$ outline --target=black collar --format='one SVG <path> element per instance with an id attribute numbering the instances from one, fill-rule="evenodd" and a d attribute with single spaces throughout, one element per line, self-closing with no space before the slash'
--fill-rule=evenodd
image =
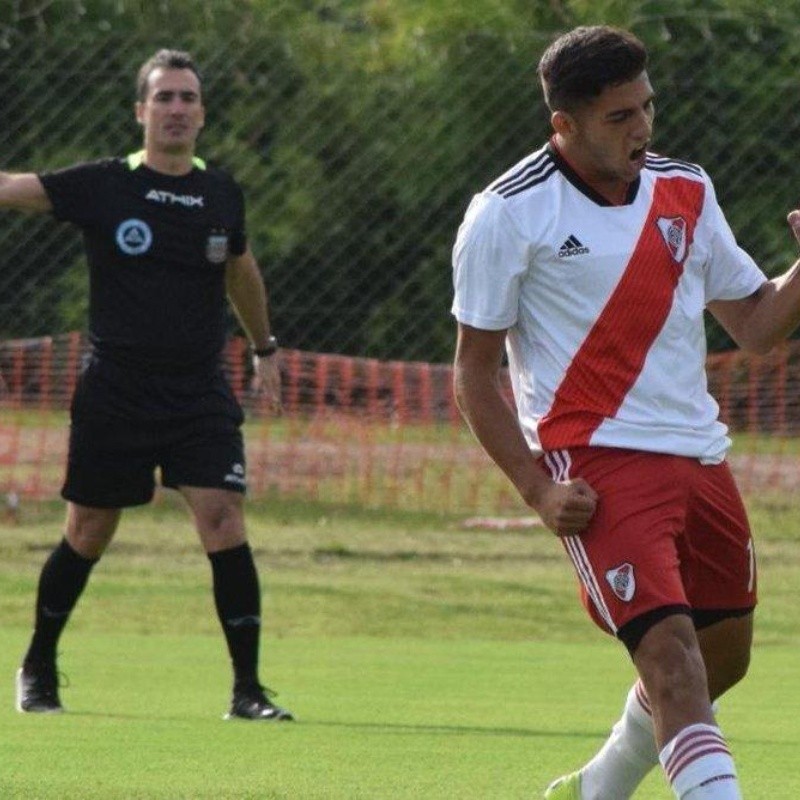
<path id="1" fill-rule="evenodd" d="M 547 145 L 547 149 L 555 164 L 569 182 L 592 201 L 601 206 L 612 207 L 616 205 L 584 181 L 562 156 L 556 146 L 550 141 Z M 642 178 L 638 177 L 629 184 L 625 199 L 621 205 L 629 205 L 633 203 L 637 195 L 640 184 Z"/>

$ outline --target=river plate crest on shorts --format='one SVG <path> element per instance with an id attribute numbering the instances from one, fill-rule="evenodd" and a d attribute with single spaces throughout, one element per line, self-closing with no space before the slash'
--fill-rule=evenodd
<path id="1" fill-rule="evenodd" d="M 636 588 L 636 583 L 633 564 L 628 563 L 624 563 L 621 565 L 611 569 L 606 572 L 605 577 L 612 590 L 617 597 L 624 602 L 628 602 L 633 598 Z"/>
<path id="2" fill-rule="evenodd" d="M 226 233 L 212 232 L 207 239 L 206 250 L 206 257 L 209 262 L 216 264 L 222 264 L 227 260 L 228 254 L 228 237 Z"/>
<path id="3" fill-rule="evenodd" d="M 658 217 L 656 223 L 673 259 L 678 263 L 682 263 L 686 255 L 687 243 L 687 223 L 683 217 L 678 216 L 670 218 L 664 217 Z"/>

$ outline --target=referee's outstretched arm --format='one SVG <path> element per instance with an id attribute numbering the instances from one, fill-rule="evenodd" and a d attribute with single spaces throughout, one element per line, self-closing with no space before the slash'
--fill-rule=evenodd
<path id="1" fill-rule="evenodd" d="M 0 208 L 34 212 L 48 212 L 53 208 L 38 176 L 34 173 L 12 173 L 0 172 Z"/>

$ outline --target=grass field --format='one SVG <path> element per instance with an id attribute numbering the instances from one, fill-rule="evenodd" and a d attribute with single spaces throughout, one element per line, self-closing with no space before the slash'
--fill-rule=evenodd
<path id="1" fill-rule="evenodd" d="M 263 676 L 299 722 L 274 726 L 221 721 L 230 690 L 227 657 L 212 609 L 208 565 L 181 510 L 167 493 L 153 506 L 128 512 L 109 554 L 101 561 L 61 643 L 61 667 L 72 683 L 61 692 L 69 713 L 58 717 L 24 716 L 13 711 L 13 675 L 27 642 L 38 569 L 61 530 L 61 508 L 56 504 L 23 509 L 20 525 L 0 527 L 0 709 L 0 799 L 26 800 L 332 798 L 444 798 L 486 799 L 537 798 L 550 778 L 578 765 L 597 748 L 618 713 L 633 672 L 622 648 L 592 628 L 576 601 L 571 572 L 555 539 L 541 530 L 468 531 L 454 518 L 275 503 L 252 509 L 250 528 L 264 592 Z M 750 677 L 723 701 L 720 719 L 738 761 L 745 797 L 781 800 L 800 797 L 800 779 L 795 768 L 800 732 L 800 695 L 794 690 L 800 646 L 796 609 L 800 569 L 800 507 L 790 498 L 773 498 L 750 504 L 759 544 L 761 596 L 756 647 Z M 636 797 L 665 800 L 671 796 L 656 771 Z"/>

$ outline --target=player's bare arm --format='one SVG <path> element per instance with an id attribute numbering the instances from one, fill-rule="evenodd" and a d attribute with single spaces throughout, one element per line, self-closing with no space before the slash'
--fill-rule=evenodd
<path id="1" fill-rule="evenodd" d="M 33 173 L 12 173 L 0 172 L 0 208 L 32 212 L 48 212 L 53 208 L 38 176 Z"/>
<path id="2" fill-rule="evenodd" d="M 708 305 L 709 310 L 742 349 L 759 354 L 766 354 L 793 332 L 800 324 L 800 260 L 783 274 L 764 283 L 754 294 L 740 300 L 728 301 L 716 301 Z M 796 238 L 800 243 L 800 211 L 792 211 L 787 219 Z"/>
<path id="3" fill-rule="evenodd" d="M 267 347 L 270 338 L 267 293 L 263 278 L 251 250 L 248 248 L 242 255 L 229 257 L 226 269 L 226 290 L 232 306 L 242 326 L 255 350 Z M 253 360 L 254 368 L 254 388 L 262 394 L 273 409 L 277 411 L 280 407 L 280 376 L 277 358 L 255 356 Z"/>
<path id="4" fill-rule="evenodd" d="M 560 536 L 577 534 L 586 527 L 595 510 L 597 495 L 586 482 L 580 479 L 556 484 L 538 464 L 527 443 L 514 413 L 507 403 L 500 388 L 499 373 L 506 332 L 481 330 L 459 323 L 454 370 L 454 390 L 458 406 L 473 432 L 486 451 L 513 483 L 526 503 L 537 511 L 549 529 Z"/>

